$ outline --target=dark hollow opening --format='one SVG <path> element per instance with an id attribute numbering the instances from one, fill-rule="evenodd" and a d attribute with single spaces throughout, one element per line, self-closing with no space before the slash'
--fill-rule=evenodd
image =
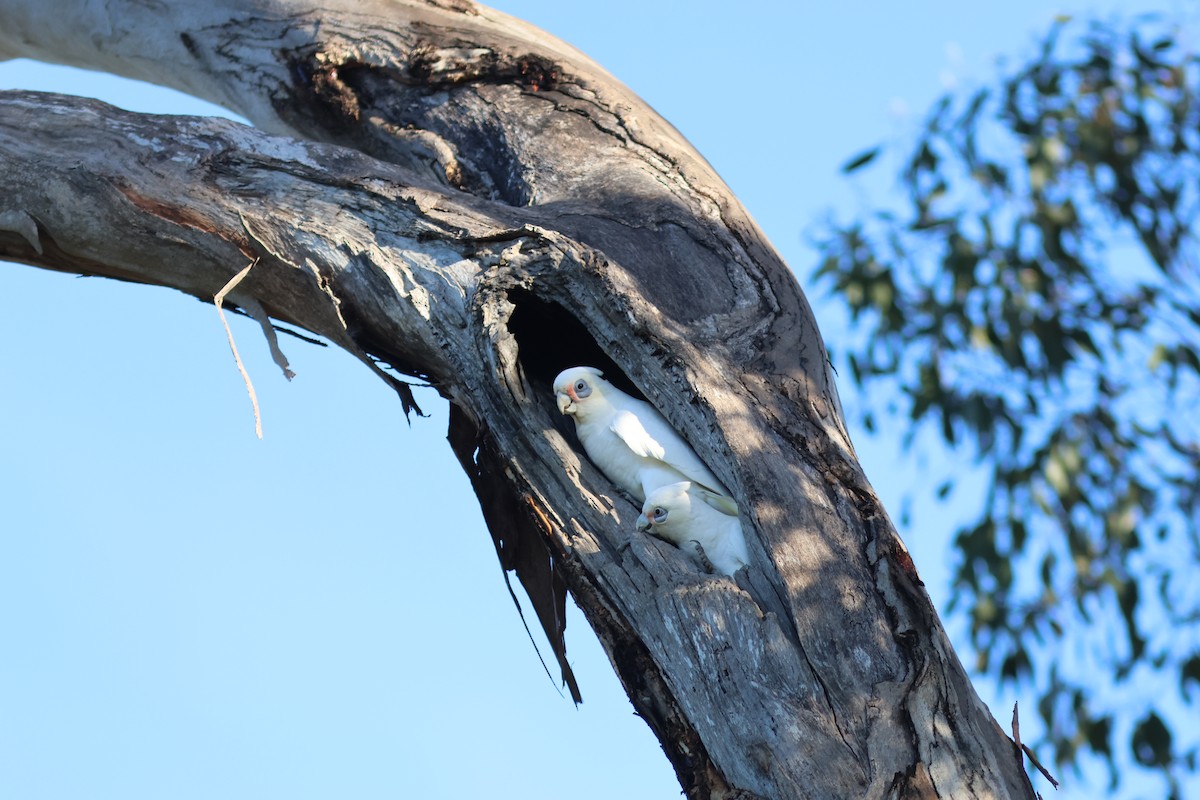
<path id="1" fill-rule="evenodd" d="M 583 323 L 560 305 L 539 298 L 530 291 L 516 289 L 507 294 L 514 308 L 507 327 L 518 345 L 518 357 L 525 377 L 532 389 L 537 403 L 546 409 L 555 427 L 577 451 L 583 452 L 570 419 L 559 412 L 554 399 L 553 380 L 562 370 L 577 366 L 588 366 L 600 369 L 607 380 L 622 390 L 640 399 L 646 399 L 617 364 L 597 343 Z"/>
<path id="2" fill-rule="evenodd" d="M 517 341 L 521 366 L 530 385 L 553 404 L 553 382 L 558 373 L 569 367 L 590 366 L 601 370 L 607 380 L 622 390 L 641 399 L 645 397 L 628 378 L 619 365 L 599 346 L 583 324 L 569 312 L 557 304 L 543 300 L 524 290 L 513 290 L 508 293 L 509 300 L 515 307 L 508 324 L 509 331 Z"/>

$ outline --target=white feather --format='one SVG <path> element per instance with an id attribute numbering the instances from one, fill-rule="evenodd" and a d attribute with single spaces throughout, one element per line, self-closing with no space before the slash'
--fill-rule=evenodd
<path id="1" fill-rule="evenodd" d="M 681 482 L 658 488 L 648 495 L 637 521 L 638 529 L 673 543 L 690 554 L 703 564 L 706 560 L 716 572 L 731 575 L 750 562 L 742 528 L 737 516 L 731 516 L 717 509 L 705 495 L 711 493 L 689 482 Z"/>
<path id="2" fill-rule="evenodd" d="M 591 367 L 575 367 L 561 372 L 553 383 L 560 411 L 572 416 L 580 440 L 589 457 L 608 479 L 640 502 L 656 488 L 683 481 L 693 482 L 709 491 L 719 507 L 736 516 L 736 505 L 727 490 L 660 413 L 650 404 L 630 396 L 603 379 L 599 370 Z"/>

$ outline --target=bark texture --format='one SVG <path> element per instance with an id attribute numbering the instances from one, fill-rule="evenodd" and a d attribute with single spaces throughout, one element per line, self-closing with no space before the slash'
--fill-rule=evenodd
<path id="1" fill-rule="evenodd" d="M 1018 754 L 969 685 L 905 550 L 859 467 L 843 425 L 822 342 L 806 300 L 785 264 L 711 168 L 671 126 L 579 52 L 524 23 L 464 0 L 322 3 L 287 0 L 218 0 L 210 4 L 0 0 L 0 57 L 23 56 L 100 69 L 170 85 L 228 106 L 276 136 L 225 121 L 133 115 L 90 101 L 26 93 L 0 95 L 0 256 L 52 269 L 158 284 L 208 300 L 249 261 L 257 265 L 226 301 L 325 336 L 373 366 L 413 409 L 412 393 L 378 364 L 430 381 L 452 404 L 450 443 L 476 489 L 503 566 L 524 581 L 574 693 L 562 637 L 565 594 L 569 588 L 600 638 L 634 705 L 657 734 L 689 798 L 1033 797 Z M 655 403 L 736 495 L 754 563 L 735 580 L 701 573 L 677 550 L 633 531 L 636 511 L 583 456 L 549 389 L 555 373 L 588 363 Z"/>

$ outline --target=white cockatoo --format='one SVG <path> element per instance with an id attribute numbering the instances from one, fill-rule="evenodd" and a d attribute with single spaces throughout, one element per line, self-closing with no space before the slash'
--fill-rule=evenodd
<path id="1" fill-rule="evenodd" d="M 721 498 L 704 488 L 686 480 L 658 488 L 648 494 L 637 522 L 637 529 L 670 542 L 693 555 L 707 570 L 731 575 L 750 562 L 743 531 L 737 516 L 732 516 L 720 510 Z"/>
<path id="2" fill-rule="evenodd" d="M 588 456 L 609 480 L 641 503 L 655 489 L 683 481 L 690 481 L 710 491 L 715 499 L 736 522 L 737 507 L 727 490 L 665 418 L 649 403 L 629 396 L 604 379 L 599 369 L 583 366 L 566 369 L 555 378 L 554 389 L 559 410 L 573 418 L 578 436 Z"/>

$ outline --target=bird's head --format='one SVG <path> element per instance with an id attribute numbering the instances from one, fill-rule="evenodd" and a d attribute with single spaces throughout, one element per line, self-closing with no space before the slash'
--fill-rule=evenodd
<path id="1" fill-rule="evenodd" d="M 686 526 L 690 517 L 691 499 L 688 491 L 691 486 L 691 482 L 678 482 L 654 490 L 647 497 L 635 524 L 638 530 L 666 540 L 678 543 L 676 534 L 682 526 Z"/>
<path id="2" fill-rule="evenodd" d="M 554 387 L 557 404 L 561 413 L 578 416 L 584 415 L 590 407 L 596 406 L 603 397 L 605 388 L 609 385 L 603 378 L 601 371 L 593 367 L 580 366 L 564 370 L 555 378 Z"/>

